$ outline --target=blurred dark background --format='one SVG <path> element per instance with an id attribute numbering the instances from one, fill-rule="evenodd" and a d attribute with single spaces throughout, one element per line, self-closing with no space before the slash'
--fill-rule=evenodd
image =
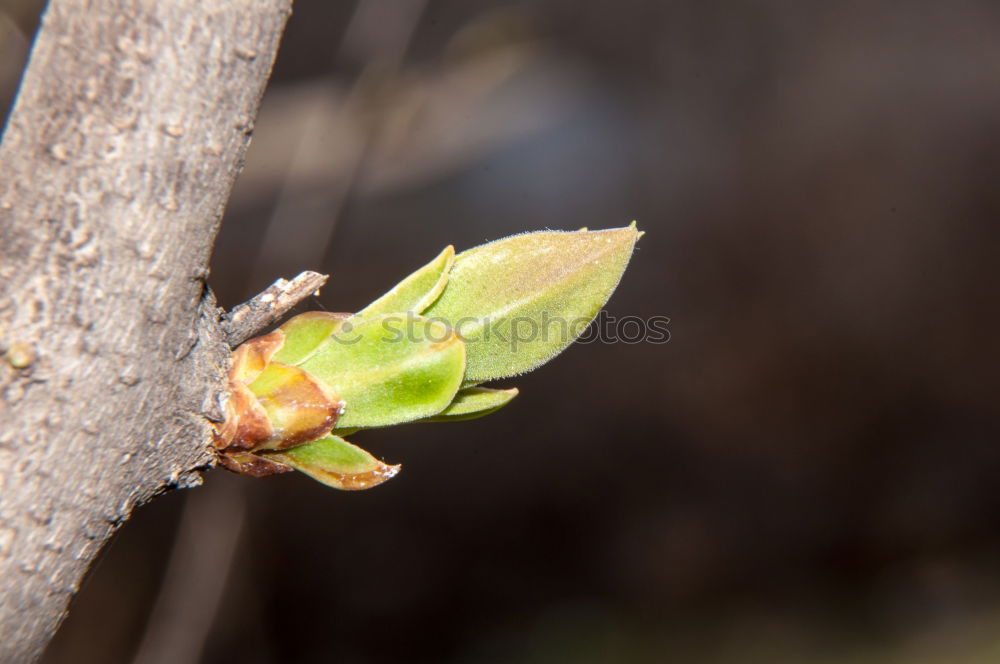
<path id="1" fill-rule="evenodd" d="M 406 467 L 399 477 L 371 492 L 339 493 L 296 474 L 259 481 L 211 471 L 203 488 L 168 495 L 136 511 L 87 580 L 45 662 L 344 662 L 619 662 L 975 664 L 1000 661 L 1000 465 L 996 262 L 1000 245 L 1000 6 L 993 0 L 836 1 L 544 0 L 517 3 L 486 0 L 298 0 L 216 250 L 210 284 L 227 308 L 302 268 L 329 272 L 332 281 L 308 308 L 357 310 L 449 243 L 461 249 L 522 230 L 621 227 L 635 218 L 647 233 L 607 311 L 613 315 L 670 316 L 671 343 L 574 347 L 542 370 L 514 381 L 522 395 L 500 414 L 464 424 L 407 426 L 358 436 L 368 450 Z M 0 101 L 9 104 L 41 5 L 6 0 L 0 18 Z"/>

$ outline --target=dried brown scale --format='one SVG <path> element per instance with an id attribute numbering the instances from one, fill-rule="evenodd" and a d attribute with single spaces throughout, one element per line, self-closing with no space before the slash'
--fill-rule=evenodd
<path id="1" fill-rule="evenodd" d="M 267 414 L 247 387 L 266 367 L 271 357 L 280 349 L 284 342 L 284 335 L 279 329 L 273 332 L 251 339 L 240 346 L 233 352 L 227 377 L 227 391 L 225 405 L 225 420 L 215 428 L 214 445 L 220 450 L 243 451 L 253 449 L 259 441 L 269 439 L 274 431 Z"/>
<path id="2" fill-rule="evenodd" d="M 227 378 L 227 390 L 224 421 L 215 428 L 214 445 L 219 451 L 219 460 L 224 467 L 235 472 L 260 477 L 287 471 L 288 467 L 249 452 L 271 449 L 286 449 L 313 441 L 331 432 L 346 404 L 323 384 L 298 367 L 270 361 L 285 343 L 285 334 L 279 330 L 248 340 L 233 352 Z M 256 394 L 249 388 L 268 368 L 279 373 L 280 380 L 275 388 L 263 395 Z"/>
<path id="3" fill-rule="evenodd" d="M 217 448 L 226 451 L 246 451 L 254 449 L 261 441 L 269 440 L 273 435 L 273 427 L 264 409 L 246 386 L 230 382 L 228 396 L 226 403 L 226 419 L 216 431 L 215 444 Z"/>
<path id="4" fill-rule="evenodd" d="M 285 449 L 318 439 L 331 431 L 345 406 L 344 402 L 338 398 L 328 388 L 301 369 L 278 363 L 271 363 L 270 368 L 286 371 L 293 378 L 265 396 L 257 397 L 257 401 L 266 412 L 273 403 L 283 411 L 293 414 L 292 426 L 286 427 L 275 426 L 270 438 L 260 440 L 255 449 Z M 275 417 L 271 416 L 271 424 L 275 425 Z"/>
<path id="5" fill-rule="evenodd" d="M 230 471 L 254 477 L 265 477 L 290 472 L 295 469 L 288 466 L 255 454 L 247 453 L 221 454 L 219 460 L 221 465 Z"/>
<path id="6" fill-rule="evenodd" d="M 244 385 L 250 385 L 269 364 L 272 357 L 281 349 L 285 341 L 285 334 L 279 329 L 269 333 L 249 340 L 235 350 L 232 357 L 232 363 L 229 373 L 230 380 Z"/>

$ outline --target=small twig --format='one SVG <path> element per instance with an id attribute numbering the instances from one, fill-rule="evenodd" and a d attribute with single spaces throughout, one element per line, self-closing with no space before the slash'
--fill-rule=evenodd
<path id="1" fill-rule="evenodd" d="M 272 324 L 297 304 L 314 293 L 325 284 L 329 276 L 306 270 L 291 280 L 279 279 L 265 290 L 246 302 L 237 306 L 223 316 L 221 324 L 229 345 L 234 347 Z"/>

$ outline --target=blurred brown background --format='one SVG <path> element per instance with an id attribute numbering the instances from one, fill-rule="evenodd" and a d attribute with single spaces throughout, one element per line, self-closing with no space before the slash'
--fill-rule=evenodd
<path id="1" fill-rule="evenodd" d="M 235 305 L 277 278 L 313 268 L 333 275 L 312 308 L 356 310 L 450 242 L 460 249 L 522 230 L 620 227 L 635 218 L 647 233 L 608 309 L 612 315 L 671 316 L 671 343 L 575 347 L 542 370 L 511 382 L 523 390 L 512 406 L 487 419 L 453 425 L 413 425 L 363 434 L 358 441 L 405 471 L 372 492 L 341 494 L 298 475 L 256 481 L 212 471 L 203 488 L 168 495 L 139 510 L 101 558 L 49 652 L 46 662 L 346 662 L 984 663 L 1000 661 L 1000 434 L 995 264 L 1000 246 L 1000 6 L 993 0 L 838 1 L 550 0 L 516 3 L 486 0 L 298 0 L 217 247 L 210 283 L 225 306 Z M 0 99 L 9 104 L 40 6 L 37 2 L 6 0 L 0 18 Z"/>

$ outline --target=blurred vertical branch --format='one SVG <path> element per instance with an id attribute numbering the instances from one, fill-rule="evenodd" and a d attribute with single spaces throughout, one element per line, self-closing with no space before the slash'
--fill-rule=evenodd
<path id="1" fill-rule="evenodd" d="M 29 35 L 33 30 L 29 16 L 38 17 L 29 10 L 34 9 L 33 2 L 8 2 L 6 6 L 0 10 L 0 115 L 5 119 L 17 88 L 17 83 L 23 69 L 29 45 Z M 4 123 L 0 119 L 0 131 Z"/>
<path id="2" fill-rule="evenodd" d="M 200 659 L 204 645 L 218 611 L 243 527 L 245 510 L 239 484 L 224 480 L 233 478 L 220 478 L 188 495 L 166 573 L 162 581 L 159 595 L 147 622 L 146 632 L 132 664 L 196 664 Z"/>
<path id="3" fill-rule="evenodd" d="M 426 0 L 360 0 L 346 29 L 337 57 L 360 63 L 362 71 L 359 79 L 338 107 L 325 105 L 312 107 L 301 123 L 293 150 L 255 262 L 251 287 L 273 274 L 273 262 L 283 256 L 294 256 L 296 264 L 318 266 L 329 252 L 337 221 L 363 173 L 372 142 L 385 118 L 377 110 L 381 95 L 392 85 L 402 66 L 410 42 L 426 6 Z M 331 117 L 351 115 L 358 112 L 365 118 L 353 140 L 337 145 L 338 154 L 321 176 L 327 183 L 320 195 L 302 192 L 302 183 L 310 180 L 304 172 L 312 167 L 304 157 L 331 121 Z M 304 237 L 313 238 L 312 242 L 305 244 L 300 240 Z M 320 214 L 309 212 L 317 209 L 324 211 Z"/>

